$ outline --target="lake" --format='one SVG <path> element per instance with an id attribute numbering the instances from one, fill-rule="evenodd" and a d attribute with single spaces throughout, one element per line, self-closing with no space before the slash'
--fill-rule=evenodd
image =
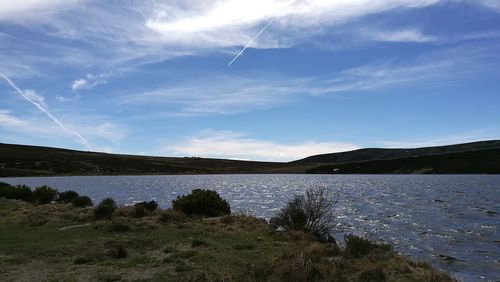
<path id="1" fill-rule="evenodd" d="M 31 186 L 48 185 L 62 191 L 70 189 L 91 197 L 95 204 L 105 197 L 112 197 L 120 204 L 128 204 L 139 201 L 155 200 L 164 208 L 168 208 L 174 198 L 195 188 L 211 189 L 217 191 L 230 202 L 232 210 L 249 213 L 259 217 L 271 218 L 294 194 L 303 193 L 307 188 L 326 187 L 339 200 L 336 211 L 343 230 L 336 235 L 339 242 L 343 233 L 352 233 L 387 242 L 393 245 L 397 251 L 416 259 L 423 259 L 465 281 L 500 281 L 500 175 L 170 175 L 166 176 L 95 176 L 0 178 L 4 182 Z M 445 257 L 456 258 L 453 262 Z"/>

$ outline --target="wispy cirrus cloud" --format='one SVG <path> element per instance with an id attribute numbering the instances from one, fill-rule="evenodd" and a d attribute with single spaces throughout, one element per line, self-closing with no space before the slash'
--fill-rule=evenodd
<path id="1" fill-rule="evenodd" d="M 171 154 L 190 156 L 208 157 L 217 158 L 231 158 L 251 160 L 272 161 L 289 161 L 298 159 L 317 154 L 352 150 L 360 148 L 357 145 L 348 143 L 338 142 L 323 142 L 311 140 L 297 143 L 282 143 L 271 140 L 267 140 L 255 139 L 241 133 L 230 131 L 220 131 L 206 130 L 195 136 L 186 138 L 177 144 L 169 144 L 163 145 L 162 151 Z"/>
<path id="2" fill-rule="evenodd" d="M 25 29 L 28 33 L 43 34 L 55 39 L 63 39 L 58 46 L 51 46 L 37 37 L 17 38 L 18 30 L 6 31 L 11 37 L 9 40 L 18 47 L 28 44 L 39 47 L 34 51 L 20 53 L 9 48 L 0 51 L 8 58 L 10 53 L 17 58 L 17 68 L 24 62 L 25 67 L 34 67 L 44 57 L 49 64 L 62 64 L 78 66 L 113 66 L 128 63 L 136 64 L 192 54 L 202 54 L 213 51 L 234 51 L 234 47 L 245 46 L 272 18 L 277 20 L 258 38 L 248 47 L 257 48 L 288 48 L 312 36 L 323 33 L 325 30 L 365 16 L 397 9 L 415 9 L 437 4 L 445 0 L 389 0 L 381 1 L 359 0 L 355 1 L 275 0 L 237 1 L 239 0 L 204 1 L 132 1 L 50 0 L 46 1 L 34 0 L 22 0 L 13 2 L 4 1 L 0 7 L 0 21 L 13 23 Z M 15 66 L 15 61 L 3 68 L 4 73 Z M 84 81 L 80 80 L 75 86 L 85 86 Z M 44 56 L 30 56 L 34 52 Z"/>
<path id="3" fill-rule="evenodd" d="M 87 138 L 88 142 L 93 144 L 91 149 L 96 150 L 101 147 L 95 144 L 102 144 L 115 145 L 120 143 L 128 134 L 127 129 L 111 120 L 105 119 L 98 117 L 78 115 L 65 119 L 65 126 L 71 130 L 76 130 Z M 6 131 L 15 133 L 19 136 L 24 136 L 27 140 L 31 140 L 35 137 L 54 142 L 65 139 L 68 134 L 60 129 L 56 124 L 49 124 L 39 117 L 39 115 L 25 116 L 21 116 L 15 115 L 13 111 L 4 109 L 0 109 L 0 129 Z M 106 148 L 110 148 L 108 145 Z"/>
<path id="4" fill-rule="evenodd" d="M 108 83 L 107 78 L 111 76 L 113 74 L 111 72 L 105 73 L 104 73 L 96 75 L 89 73 L 83 78 L 77 79 L 72 82 L 71 87 L 73 91 L 84 90 L 88 90 L 93 88 L 99 85 L 106 84 Z"/>
<path id="5" fill-rule="evenodd" d="M 218 73 L 195 81 L 181 81 L 163 86 L 152 90 L 122 96 L 114 102 L 122 106 L 161 107 L 161 113 L 169 112 L 173 116 L 187 116 L 223 114 L 235 114 L 257 110 L 265 110 L 296 102 L 310 96 L 325 96 L 343 93 L 343 94 L 390 89 L 406 88 L 411 85 L 437 85 L 481 77 L 481 74 L 490 72 L 496 68 L 495 63 L 500 56 L 497 52 L 500 48 L 497 44 L 487 45 L 481 45 L 469 44 L 428 53 L 409 62 L 401 62 L 395 59 L 367 64 L 324 75 L 301 77 L 268 73 L 258 74 L 253 73 L 244 75 L 230 75 Z"/>
<path id="6" fill-rule="evenodd" d="M 366 33 L 371 34 L 372 38 L 377 41 L 388 42 L 417 42 L 415 43 L 433 42 L 438 39 L 435 37 L 426 35 L 422 33 L 419 29 L 413 28 L 398 30 L 388 31 L 370 31 Z"/>
<path id="7" fill-rule="evenodd" d="M 15 1 L 0 1 L 0 21 L 15 21 L 36 20 L 40 20 L 47 16 L 55 13 L 58 11 L 69 8 L 73 8 L 73 5 L 84 1 L 78 0 L 19 0 Z"/>
<path id="8" fill-rule="evenodd" d="M 328 34 L 333 31 L 342 29 L 346 23 L 355 23 L 364 17 L 386 12 L 419 9 L 457 1 L 445 0 L 393 0 L 375 1 L 367 0 L 345 1 L 297 0 L 267 0 L 245 1 L 234 0 L 184 1 L 144 1 L 46 0 L 23 0 L 14 2 L 4 1 L 0 7 L 0 21 L 15 24 L 2 32 L 8 36 L 6 48 L 0 47 L 0 70 L 10 75 L 37 75 L 43 64 L 58 66 L 62 65 L 93 68 L 105 66 L 103 71 L 126 65 L 133 65 L 160 61 L 181 56 L 221 52 L 230 52 L 231 57 L 252 40 L 259 31 L 274 18 L 273 24 L 248 47 L 255 48 L 290 48 L 315 36 Z M 354 37 L 361 38 L 363 42 L 371 41 L 411 42 L 425 43 L 441 40 L 434 35 L 425 34 L 416 28 L 392 27 L 370 33 L 354 29 Z M 491 0 L 485 0 L 477 3 L 462 2 L 466 5 L 478 4 L 493 9 L 498 6 Z M 87 87 L 85 76 L 74 82 L 75 87 Z M 48 44 L 38 36 L 43 35 L 54 39 L 59 44 Z M 38 35 L 19 38 L 19 28 L 23 28 L 26 33 Z M 37 46 L 36 50 L 23 50 L 23 46 Z"/>

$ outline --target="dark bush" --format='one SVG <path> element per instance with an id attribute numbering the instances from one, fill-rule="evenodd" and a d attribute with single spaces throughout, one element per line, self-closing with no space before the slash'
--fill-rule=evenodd
<path id="1" fill-rule="evenodd" d="M 122 243 L 112 242 L 106 245 L 108 249 L 107 254 L 113 258 L 119 259 L 122 258 L 126 258 L 128 254 L 127 255 L 127 251 L 125 247 Z"/>
<path id="2" fill-rule="evenodd" d="M 149 212 L 153 212 L 158 206 L 158 204 L 154 201 L 147 202 L 143 201 L 145 202 L 136 203 L 135 206 L 142 206 L 145 210 Z"/>
<path id="3" fill-rule="evenodd" d="M 379 249 L 388 251 L 392 249 L 390 245 L 386 244 L 379 244 L 355 235 L 350 234 L 344 236 L 345 246 L 346 244 L 346 251 L 345 249 L 346 254 L 351 256 L 357 258 L 364 256 L 368 254 L 375 249 Z"/>
<path id="4" fill-rule="evenodd" d="M 79 196 L 75 198 L 70 202 L 74 205 L 72 206 L 78 207 L 85 208 L 83 207 L 93 206 L 92 200 L 89 197 L 85 196 Z"/>
<path id="5" fill-rule="evenodd" d="M 75 198 L 79 197 L 79 194 L 77 192 L 70 190 L 67 191 L 59 193 L 58 197 L 56 201 L 58 202 L 65 203 L 71 203 Z"/>
<path id="6" fill-rule="evenodd" d="M 3 197 L 7 199 L 11 199 L 12 190 L 12 186 L 9 184 L 2 182 L 0 182 L 0 197 Z"/>
<path id="7" fill-rule="evenodd" d="M 324 188 L 307 190 L 305 195 L 295 195 L 279 212 L 275 221 L 288 230 L 298 230 L 310 233 L 316 236 L 322 241 L 327 241 L 335 243 L 335 241 L 331 234 L 332 234 L 337 225 L 336 217 L 334 212 L 334 208 L 336 201 L 332 196 L 328 194 Z"/>
<path id="8" fill-rule="evenodd" d="M 35 204 L 39 205 L 43 204 L 47 204 L 53 201 L 57 198 L 58 192 L 57 190 L 52 188 L 45 185 L 44 186 L 38 187 L 33 191 L 33 195 L 32 200 Z"/>
<path id="9" fill-rule="evenodd" d="M 146 216 L 149 213 L 153 212 L 158 206 L 158 205 L 155 201 L 151 201 L 149 202 L 144 202 L 136 203 L 134 206 L 134 211 L 133 216 L 139 218 Z"/>
<path id="10" fill-rule="evenodd" d="M 29 186 L 23 185 L 17 185 L 13 187 L 14 191 L 14 194 L 16 199 L 28 202 L 31 202 L 33 197 L 33 193 Z"/>
<path id="11" fill-rule="evenodd" d="M 11 186 L 8 184 L 4 183 L 0 183 L 0 197 L 3 197 L 7 199 L 13 199 L 31 202 L 32 197 L 32 193 L 31 189 L 27 186 L 23 185 Z"/>
<path id="12" fill-rule="evenodd" d="M 96 208 L 94 208 L 94 218 L 98 220 L 101 219 L 111 219 L 114 212 L 117 208 L 116 202 L 111 198 L 107 198 L 103 200 L 102 200 Z"/>
<path id="13" fill-rule="evenodd" d="M 208 243 L 203 240 L 199 239 L 195 239 L 191 242 L 191 246 L 192 248 L 201 247 L 208 247 L 209 245 Z"/>
<path id="14" fill-rule="evenodd" d="M 179 210 L 183 212 L 188 215 L 197 214 L 195 215 L 216 216 L 226 215 L 230 214 L 230 206 L 228 202 L 220 197 L 220 195 L 215 191 L 198 189 L 194 189 L 190 194 L 177 197 L 172 203 L 174 209 Z"/>

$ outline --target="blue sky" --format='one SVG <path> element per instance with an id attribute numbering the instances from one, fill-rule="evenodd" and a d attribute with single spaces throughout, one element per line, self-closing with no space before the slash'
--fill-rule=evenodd
<path id="1" fill-rule="evenodd" d="M 287 161 L 315 154 L 342 151 L 366 147 L 412 147 L 449 144 L 500 138 L 500 1 L 496 0 L 336 0 L 172 1 L 19 0 L 0 2 L 0 142 L 49 146 L 108 152 L 173 156 L 194 156 L 262 160 Z M 228 65 L 245 46 L 249 46 L 232 64 Z"/>

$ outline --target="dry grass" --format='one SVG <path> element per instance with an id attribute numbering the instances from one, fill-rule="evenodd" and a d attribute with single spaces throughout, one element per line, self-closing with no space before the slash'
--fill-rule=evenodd
<path id="1" fill-rule="evenodd" d="M 429 264 L 413 262 L 388 250 L 375 250 L 360 258 L 345 256 L 344 251 L 333 245 L 315 241 L 314 237 L 302 232 L 275 232 L 265 221 L 247 215 L 227 216 L 204 221 L 200 218 L 192 218 L 173 210 L 159 211 L 140 218 L 134 218 L 130 207 L 119 207 L 112 220 L 93 221 L 92 208 L 78 208 L 63 204 L 53 204 L 42 206 L 34 206 L 28 203 L 0 199 L 0 280 L 91 281 L 104 280 L 181 281 L 375 281 L 383 278 L 387 281 L 452 281 L 448 276 L 435 270 Z M 91 225 L 59 231 L 60 227 L 82 224 L 91 223 Z"/>

